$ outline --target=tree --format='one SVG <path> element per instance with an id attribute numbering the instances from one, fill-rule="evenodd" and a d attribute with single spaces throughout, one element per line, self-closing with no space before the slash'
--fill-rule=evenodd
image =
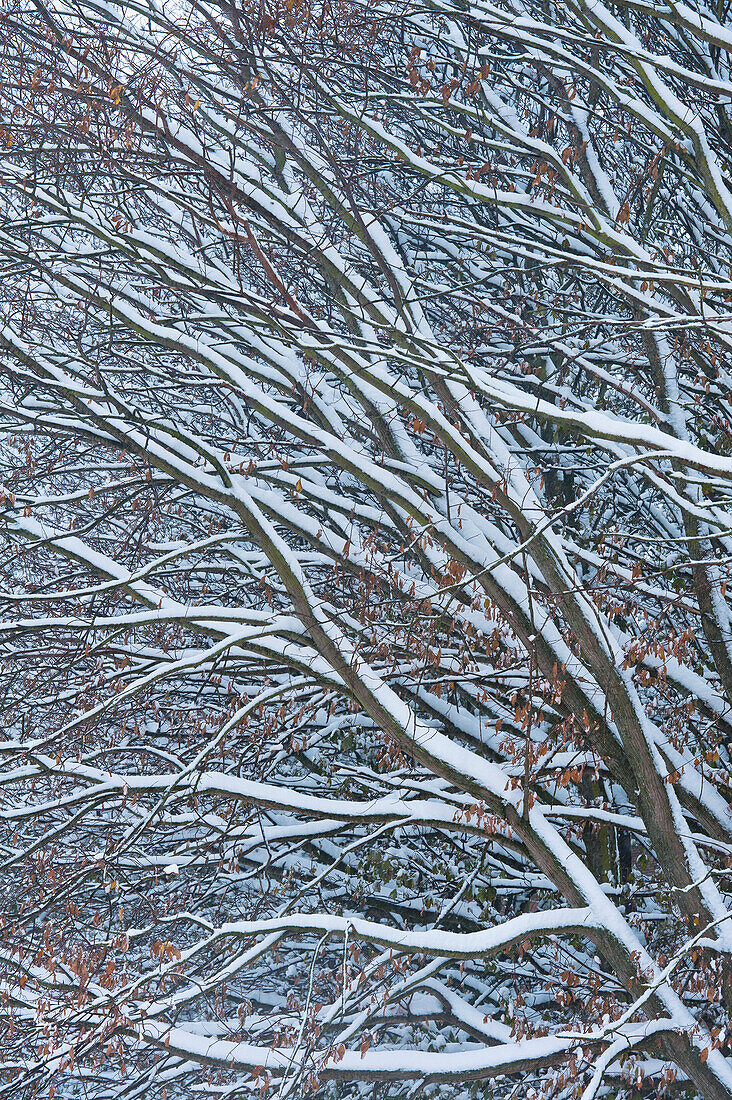
<path id="1" fill-rule="evenodd" d="M 672 1091 L 719 1100 L 732 1094 L 729 1057 L 732 641 L 726 579 L 730 554 L 732 278 L 730 47 L 725 8 L 651 0 L 498 0 L 356 3 L 7 0 L 3 10 L 2 165 L 3 742 L 2 1096 L 278 1096 L 634 1096 Z"/>

